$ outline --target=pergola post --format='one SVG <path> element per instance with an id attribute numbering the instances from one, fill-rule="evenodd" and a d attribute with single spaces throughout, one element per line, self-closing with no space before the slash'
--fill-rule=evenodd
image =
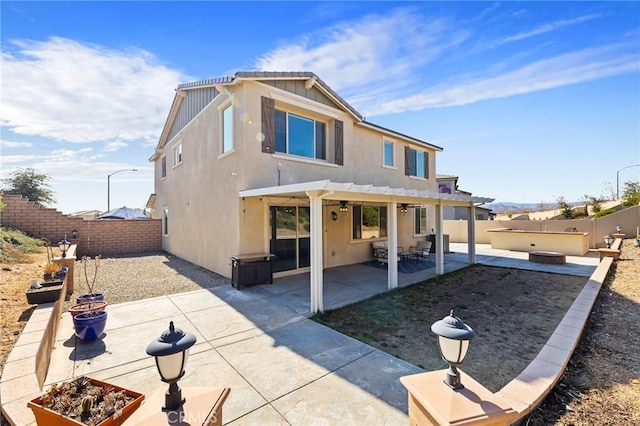
<path id="1" fill-rule="evenodd" d="M 476 257 L 475 234 L 475 206 L 472 204 L 469 208 L 469 215 L 467 223 L 468 243 L 468 264 L 476 264 Z"/>
<path id="2" fill-rule="evenodd" d="M 393 289 L 398 287 L 398 255 L 397 251 L 398 241 L 397 226 L 398 228 L 397 219 L 398 218 L 397 211 L 397 202 L 392 202 L 387 204 L 388 218 L 389 216 L 388 237 L 388 289 Z"/>
<path id="3" fill-rule="evenodd" d="M 436 231 L 435 242 L 436 246 L 435 253 L 436 257 L 435 261 L 436 265 L 436 275 L 442 275 L 444 272 L 444 259 L 443 236 L 443 206 L 444 205 L 440 204 L 435 205 L 436 215 Z"/>
<path id="4" fill-rule="evenodd" d="M 310 225 L 311 229 L 310 242 L 310 309 L 311 313 L 323 312 L 323 231 L 322 199 L 318 193 L 308 193 L 310 204 Z"/>

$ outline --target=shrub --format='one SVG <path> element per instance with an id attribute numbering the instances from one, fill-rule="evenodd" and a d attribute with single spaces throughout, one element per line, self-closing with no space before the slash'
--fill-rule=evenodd
<path id="1" fill-rule="evenodd" d="M 597 218 L 611 214 L 616 212 L 615 211 L 615 210 L 610 208 L 609 209 L 605 209 L 600 211 L 597 213 L 596 213 L 594 217 Z"/>
<path id="2" fill-rule="evenodd" d="M 0 227 L 0 244 L 1 248 L 0 253 L 0 261 L 5 262 L 24 262 L 26 259 L 25 253 L 36 253 L 40 252 L 41 247 L 45 244 L 42 240 L 33 238 L 26 235 L 24 232 L 4 227 Z"/>

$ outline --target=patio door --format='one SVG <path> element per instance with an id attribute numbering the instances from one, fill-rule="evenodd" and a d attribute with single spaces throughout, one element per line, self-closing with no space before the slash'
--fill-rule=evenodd
<path id="1" fill-rule="evenodd" d="M 270 209 L 270 223 L 271 227 L 270 240 L 270 247 L 271 253 L 275 254 L 273 269 L 274 272 L 293 270 L 310 266 L 310 207 L 286 206 L 272 206 Z"/>

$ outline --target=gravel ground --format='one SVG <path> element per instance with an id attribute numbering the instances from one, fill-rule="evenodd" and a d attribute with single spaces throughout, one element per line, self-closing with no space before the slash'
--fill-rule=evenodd
<path id="1" fill-rule="evenodd" d="M 104 258 L 100 260 L 97 278 L 94 288 L 94 292 L 105 293 L 107 300 L 109 304 L 116 304 L 148 298 L 196 290 L 205 288 L 209 289 L 231 284 L 230 280 L 222 276 L 189 262 L 165 252 L 150 252 Z M 67 308 L 75 304 L 75 297 L 88 291 L 82 262 L 78 261 L 75 266 L 74 281 L 74 292 L 71 299 L 65 304 Z M 94 262 L 92 258 L 87 264 L 87 270 L 89 281 L 93 279 Z"/>

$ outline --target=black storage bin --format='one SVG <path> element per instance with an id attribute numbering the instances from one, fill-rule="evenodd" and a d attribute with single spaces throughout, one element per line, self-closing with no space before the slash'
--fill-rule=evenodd
<path id="1" fill-rule="evenodd" d="M 239 290 L 243 286 L 248 286 L 265 283 L 273 284 L 273 272 L 271 258 L 274 255 L 268 254 L 239 255 L 231 257 L 232 265 L 232 286 Z"/>

